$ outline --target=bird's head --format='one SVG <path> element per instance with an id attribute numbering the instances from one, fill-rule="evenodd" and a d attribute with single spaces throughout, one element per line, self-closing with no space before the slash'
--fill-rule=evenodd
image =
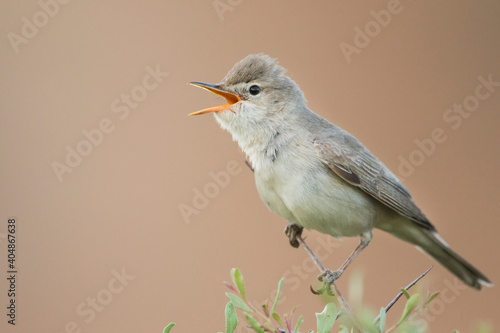
<path id="1" fill-rule="evenodd" d="M 211 84 L 200 82 L 192 82 L 188 84 L 205 89 L 226 99 L 227 104 L 213 107 L 189 114 L 198 115 L 209 113 L 214 113 L 217 120 L 223 128 L 235 135 L 240 128 L 259 127 L 265 127 L 272 124 L 274 120 L 278 120 L 295 107 L 300 106 L 305 103 L 304 97 L 297 84 L 285 74 L 285 69 L 277 64 L 277 60 L 262 54 L 250 55 L 235 64 L 219 84 Z"/>

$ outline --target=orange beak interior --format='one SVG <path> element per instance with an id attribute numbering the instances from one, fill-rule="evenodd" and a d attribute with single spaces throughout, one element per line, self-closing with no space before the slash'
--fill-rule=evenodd
<path id="1" fill-rule="evenodd" d="M 220 96 L 225 98 L 228 104 L 213 107 L 205 109 L 189 114 L 189 116 L 198 115 L 204 114 L 212 112 L 220 112 L 229 109 L 233 105 L 242 100 L 236 95 L 220 89 L 220 86 L 201 82 L 189 82 L 189 85 L 195 86 L 206 90 Z"/>

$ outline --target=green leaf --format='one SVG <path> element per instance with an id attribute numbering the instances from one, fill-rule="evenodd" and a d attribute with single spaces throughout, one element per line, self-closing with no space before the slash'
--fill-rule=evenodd
<path id="1" fill-rule="evenodd" d="M 494 332 L 493 328 L 494 327 L 489 324 L 484 322 L 480 322 L 476 330 L 474 330 L 474 333 L 492 333 Z"/>
<path id="2" fill-rule="evenodd" d="M 420 294 L 414 294 L 408 299 L 404 309 L 401 317 L 397 324 L 398 326 L 406 320 L 407 318 L 411 313 L 418 305 L 420 298 Z"/>
<path id="3" fill-rule="evenodd" d="M 406 298 L 409 299 L 410 297 L 410 295 L 406 289 L 402 288 L 401 291 Z"/>
<path id="4" fill-rule="evenodd" d="M 225 309 L 225 324 L 226 328 L 225 333 L 233 333 L 237 326 L 238 322 L 238 321 L 234 306 L 232 302 L 228 302 Z"/>
<path id="5" fill-rule="evenodd" d="M 280 314 L 274 313 L 272 313 L 272 316 L 277 323 L 278 323 L 281 328 L 284 328 L 283 322 L 282 321 L 279 315 Z"/>
<path id="6" fill-rule="evenodd" d="M 176 323 L 172 322 L 168 324 L 164 329 L 163 333 L 169 333 L 172 328 L 175 324 Z"/>
<path id="7" fill-rule="evenodd" d="M 245 316 L 248 322 L 253 329 L 258 333 L 265 333 L 265 331 L 263 327 L 250 315 L 246 313 L 245 312 Z"/>
<path id="8" fill-rule="evenodd" d="M 382 307 L 380 311 L 379 320 L 379 330 L 380 332 L 384 332 L 385 323 L 386 319 L 386 313 L 385 308 Z"/>
<path id="9" fill-rule="evenodd" d="M 344 325 L 340 325 L 339 328 L 340 332 L 339 330 L 339 333 L 350 333 L 350 332 L 347 326 Z"/>
<path id="10" fill-rule="evenodd" d="M 439 297 L 440 292 L 436 292 L 434 293 L 430 296 L 427 299 L 424 304 L 424 307 L 428 306 L 438 295 Z"/>
<path id="11" fill-rule="evenodd" d="M 263 311 L 267 318 L 268 316 L 269 318 L 269 302 L 267 299 L 263 305 L 262 304 Z"/>
<path id="12" fill-rule="evenodd" d="M 238 268 L 233 268 L 231 271 L 231 275 L 233 283 L 235 284 L 243 299 L 244 300 L 246 300 L 245 287 L 245 286 L 242 274 L 241 273 Z"/>
<path id="13" fill-rule="evenodd" d="M 234 294 L 227 292 L 225 294 L 234 305 L 235 306 L 245 311 L 249 312 L 253 312 L 253 310 L 238 296 Z"/>
<path id="14" fill-rule="evenodd" d="M 325 307 L 323 311 L 320 313 L 316 313 L 317 321 L 317 332 L 320 333 L 329 333 L 331 330 L 335 322 L 337 315 L 337 311 L 336 307 L 334 303 L 328 303 Z"/>
<path id="15" fill-rule="evenodd" d="M 280 282 L 279 280 L 278 288 L 274 303 L 272 308 L 271 313 L 274 313 L 277 305 L 279 301 L 281 290 L 284 279 L 285 278 L 281 278 Z"/>
<path id="16" fill-rule="evenodd" d="M 298 319 L 297 323 L 294 330 L 295 333 L 298 333 L 301 325 L 302 325 L 303 321 L 303 317 L 301 315 Z"/>

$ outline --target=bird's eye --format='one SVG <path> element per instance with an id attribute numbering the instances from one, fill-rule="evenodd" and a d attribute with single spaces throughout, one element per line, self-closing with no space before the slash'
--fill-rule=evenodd
<path id="1" fill-rule="evenodd" d="M 249 89 L 250 94 L 253 95 L 258 95 L 260 92 L 260 87 L 256 85 L 252 85 Z"/>

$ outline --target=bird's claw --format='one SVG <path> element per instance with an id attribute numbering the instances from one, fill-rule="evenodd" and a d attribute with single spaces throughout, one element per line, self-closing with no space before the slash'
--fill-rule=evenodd
<path id="1" fill-rule="evenodd" d="M 327 268 L 324 272 L 317 277 L 319 281 L 326 283 L 331 284 L 338 279 L 342 275 L 343 271 L 343 270 L 332 271 L 328 269 Z"/>
<path id="2" fill-rule="evenodd" d="M 322 295 L 325 294 L 329 296 L 334 296 L 334 293 L 332 292 L 331 285 L 341 276 L 343 272 L 342 270 L 332 271 L 328 269 L 327 268 L 324 272 L 317 277 L 319 281 L 323 282 L 323 283 L 322 287 L 317 290 L 314 290 L 311 286 L 311 290 L 314 294 L 318 295 Z"/>
<path id="3" fill-rule="evenodd" d="M 326 282 L 324 282 L 320 289 L 314 290 L 311 285 L 310 288 L 310 289 L 313 294 L 317 295 L 321 295 L 334 296 L 334 294 L 331 288 L 331 284 Z"/>
<path id="4" fill-rule="evenodd" d="M 301 236 L 303 229 L 303 227 L 301 227 L 295 224 L 289 223 L 286 227 L 284 231 L 285 235 L 289 238 L 290 245 L 295 248 L 298 248 L 300 244 L 299 243 L 297 239 L 297 236 Z"/>

